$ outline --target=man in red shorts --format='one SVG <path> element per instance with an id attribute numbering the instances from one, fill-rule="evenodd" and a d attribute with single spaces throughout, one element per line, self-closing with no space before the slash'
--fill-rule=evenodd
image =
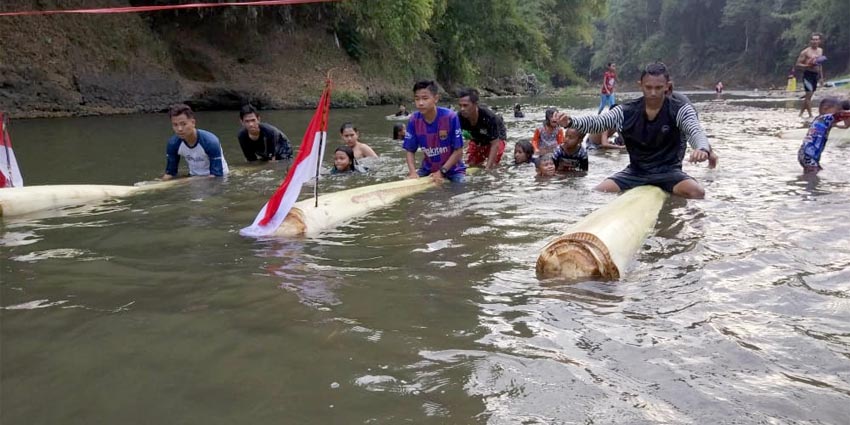
<path id="1" fill-rule="evenodd" d="M 469 166 L 479 166 L 483 164 L 486 170 L 497 167 L 505 150 L 506 129 L 502 118 L 488 109 L 478 105 L 479 95 L 477 89 L 464 89 L 459 94 L 459 107 L 461 128 L 469 132 L 471 137 L 471 141 L 468 147 L 468 153 L 467 162 Z"/>

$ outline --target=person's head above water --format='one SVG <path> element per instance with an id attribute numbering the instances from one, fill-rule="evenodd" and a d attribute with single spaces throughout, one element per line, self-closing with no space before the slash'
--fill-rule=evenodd
<path id="1" fill-rule="evenodd" d="M 432 80 L 422 80 L 414 84 L 413 88 L 414 98 L 414 103 L 417 110 L 424 115 L 436 113 L 437 103 L 439 99 L 439 86 Z"/>
<path id="2" fill-rule="evenodd" d="M 240 120 L 244 128 L 254 137 L 259 131 L 260 118 L 259 114 L 257 110 L 254 106 L 250 104 L 245 104 L 240 110 L 239 114 Z"/>
<path id="3" fill-rule="evenodd" d="M 196 122 L 192 108 L 185 104 L 177 104 L 170 107 L 168 114 L 170 118 L 173 130 L 177 136 L 183 139 L 194 137 L 196 129 Z"/>
<path id="4" fill-rule="evenodd" d="M 519 165 L 527 163 L 532 161 L 532 157 L 534 153 L 534 149 L 532 144 L 528 141 L 521 141 L 516 143 L 515 147 L 514 152 L 515 165 Z"/>
<path id="5" fill-rule="evenodd" d="M 356 170 L 354 166 L 355 162 L 353 149 L 348 146 L 339 146 L 334 152 L 334 167 L 337 172 L 348 172 Z"/>
<path id="6" fill-rule="evenodd" d="M 392 136 L 393 140 L 400 140 L 404 139 L 406 131 L 405 125 L 401 123 L 397 123 L 393 125 L 393 127 Z"/>
<path id="7" fill-rule="evenodd" d="M 559 111 L 555 108 L 549 108 L 544 111 L 546 112 L 545 113 L 544 124 L 550 127 L 556 127 L 558 124 L 554 121 L 553 116 Z"/>
<path id="8" fill-rule="evenodd" d="M 660 62 L 655 62 L 647 65 L 641 73 L 639 84 L 643 93 L 647 106 L 656 107 L 662 103 L 667 93 L 672 91 L 670 75 L 666 66 Z"/>
<path id="9" fill-rule="evenodd" d="M 473 88 L 466 88 L 458 91 L 458 103 L 460 115 L 468 119 L 475 117 L 478 113 L 479 91 Z"/>
<path id="10" fill-rule="evenodd" d="M 345 122 L 340 128 L 340 133 L 345 144 L 352 149 L 356 146 L 359 141 L 359 133 L 357 128 L 350 122 Z"/>
<path id="11" fill-rule="evenodd" d="M 556 173 L 556 169 L 554 161 L 554 157 L 550 154 L 544 154 L 537 158 L 535 163 L 538 176 L 552 176 Z"/>

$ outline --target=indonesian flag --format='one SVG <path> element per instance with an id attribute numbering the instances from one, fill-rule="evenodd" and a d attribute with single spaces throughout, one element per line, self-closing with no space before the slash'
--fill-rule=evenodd
<path id="1" fill-rule="evenodd" d="M 2 112 L 0 112 L 0 147 L 0 188 L 23 187 L 23 181 L 12 147 L 7 125 L 7 116 Z"/>
<path id="2" fill-rule="evenodd" d="M 298 153 L 283 182 L 270 199 L 262 208 L 251 226 L 241 229 L 240 234 L 244 236 L 265 236 L 273 234 L 284 220 L 299 196 L 304 183 L 317 176 L 323 155 L 327 135 L 330 101 L 331 81 L 327 80 L 326 85 L 314 114 L 302 140 Z"/>

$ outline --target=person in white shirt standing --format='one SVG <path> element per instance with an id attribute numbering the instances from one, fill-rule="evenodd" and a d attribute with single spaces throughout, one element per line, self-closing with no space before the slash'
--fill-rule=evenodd
<path id="1" fill-rule="evenodd" d="M 175 135 L 169 139 L 166 149 L 167 164 L 162 180 L 169 180 L 177 176 L 180 157 L 186 158 L 189 170 L 189 176 L 206 176 L 223 177 L 230 171 L 224 157 L 219 139 L 211 132 L 196 128 L 196 122 L 193 111 L 187 104 L 177 104 L 170 108 L 169 115 Z"/>

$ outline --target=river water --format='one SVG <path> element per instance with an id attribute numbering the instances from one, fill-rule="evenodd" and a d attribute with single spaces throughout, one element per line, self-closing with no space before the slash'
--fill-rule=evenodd
<path id="1" fill-rule="evenodd" d="M 795 157 L 799 141 L 774 138 L 780 130 L 802 126 L 791 100 L 692 94 L 706 129 L 721 158 L 717 170 L 686 163 L 685 170 L 706 186 L 705 201 L 667 200 L 654 231 L 622 281 L 539 282 L 533 269 L 537 255 L 546 242 L 615 196 L 591 191 L 597 182 L 628 164 L 625 153 L 592 153 L 588 176 L 536 180 L 530 167 L 474 176 L 467 184 L 428 191 L 309 239 L 259 241 L 238 236 L 282 179 L 286 163 L 246 168 L 235 139 L 239 119 L 234 112 L 199 113 L 198 123 L 221 136 L 227 160 L 240 171 L 225 180 L 202 179 L 168 189 L 51 215 L 3 220 L 0 232 L 0 421 L 4 424 L 180 423 L 191 424 L 390 424 L 407 423 L 438 424 L 663 424 L 847 424 L 850 417 L 850 241 L 850 143 L 828 145 L 819 177 L 804 178 Z M 11 131 L 26 184 L 129 184 L 161 175 L 170 122 L 163 114 L 15 121 Z M 398 179 L 406 171 L 399 143 L 390 140 L 392 107 L 332 111 L 331 148 L 338 144 L 338 125 L 352 119 L 362 130 L 362 139 L 382 155 L 365 176 L 330 176 L 319 184 L 323 192 Z M 510 143 L 530 137 L 548 103 L 582 114 L 595 112 L 596 98 L 526 99 L 526 120 L 507 119 Z M 274 111 L 263 115 L 299 142 L 312 111 Z M 493 102 L 507 111 L 513 99 Z"/>

